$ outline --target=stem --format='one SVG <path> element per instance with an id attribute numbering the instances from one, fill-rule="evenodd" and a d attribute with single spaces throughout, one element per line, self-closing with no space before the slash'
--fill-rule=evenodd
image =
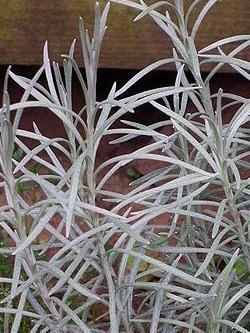
<path id="1" fill-rule="evenodd" d="M 17 197 L 17 193 L 15 187 L 15 181 L 14 177 L 12 173 L 7 173 L 8 179 L 8 184 L 10 195 L 12 199 L 15 216 L 15 225 L 16 229 L 21 241 L 24 241 L 27 237 L 26 228 L 26 224 L 24 223 Z M 55 318 L 59 319 L 59 314 L 53 301 L 48 294 L 46 287 L 44 286 L 41 278 L 39 278 L 36 285 L 34 284 L 37 288 L 38 293 L 48 308 L 50 312 Z M 24 250 L 26 261 L 32 275 L 36 275 L 38 272 L 36 268 L 36 263 L 34 262 L 30 247 L 29 247 Z M 29 275 L 27 271 L 27 275 Z"/>
<path id="2" fill-rule="evenodd" d="M 118 319 L 116 313 L 115 286 L 113 281 L 111 269 L 108 261 L 106 251 L 103 243 L 101 237 L 100 232 L 97 235 L 97 242 L 99 250 L 99 253 L 102 264 L 108 287 L 109 293 L 109 304 L 110 326 L 110 333 L 119 333 L 119 328 Z M 87 162 L 87 184 L 89 191 L 88 200 L 91 205 L 95 206 L 96 202 L 96 185 L 94 175 L 95 153 L 94 140 L 93 142 L 94 134 L 94 124 L 92 121 L 88 123 L 89 130 L 88 133 L 87 147 L 88 151 L 88 156 L 89 158 Z M 97 227 L 100 225 L 98 215 L 95 213 L 90 213 L 90 217 L 93 222 L 94 226 Z"/>

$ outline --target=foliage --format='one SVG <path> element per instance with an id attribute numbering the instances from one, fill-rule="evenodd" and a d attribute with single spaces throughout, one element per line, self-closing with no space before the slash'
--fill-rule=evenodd
<path id="1" fill-rule="evenodd" d="M 31 333 L 110 332 L 142 333 L 185 332 L 210 333 L 249 332 L 250 269 L 249 183 L 246 175 L 249 170 L 249 130 L 246 125 L 250 112 L 249 99 L 219 89 L 215 94 L 210 91 L 210 83 L 217 71 L 227 64 L 249 81 L 250 63 L 236 56 L 250 44 L 250 36 L 237 36 L 223 39 L 197 51 L 195 41 L 199 27 L 206 13 L 218 1 L 208 0 L 190 28 L 189 15 L 200 1 L 195 1 L 184 11 L 183 0 L 175 0 L 172 4 L 162 0 L 148 7 L 143 1 L 111 0 L 140 11 L 136 21 L 148 14 L 173 41 L 173 58 L 160 60 L 142 70 L 118 90 L 115 82 L 105 100 L 97 102 L 96 91 L 98 61 L 110 4 L 101 11 L 97 2 L 95 10 L 95 22 L 92 40 L 80 19 L 80 33 L 85 72 L 83 76 L 74 58 L 75 40 L 68 54 L 63 56 L 63 76 L 58 64 L 49 62 L 47 42 L 44 47 L 43 64 L 32 79 L 21 77 L 8 69 L 5 80 L 3 102 L 0 115 L 0 184 L 6 203 L 0 207 L 0 226 L 8 235 L 9 243 L 1 246 L 0 282 L 6 293 L 1 293 L 0 309 L 4 333 L 16 333 L 21 331 L 21 325 L 28 320 Z M 64 125 L 66 137 L 49 138 L 39 130 L 39 124 L 34 123 L 32 132 L 19 128 L 20 119 L 27 108 L 43 107 L 58 117 Z M 111 192 L 105 186 L 120 168 L 135 160 L 160 161 L 165 165 L 145 175 L 135 177 L 128 194 Z M 168 63 L 174 63 L 177 71 L 175 85 L 154 89 L 131 95 L 127 93 L 128 89 L 150 72 Z M 149 144 L 131 153 L 119 155 L 96 165 L 101 140 L 106 136 L 114 136 L 111 144 L 118 144 L 145 135 L 152 138 Z M 135 113 L 138 107 L 147 103 L 161 111 L 166 120 L 148 126 L 122 120 L 125 113 Z M 84 105 L 81 110 L 74 110 L 72 100 L 73 72 L 82 87 Z M 25 90 L 19 103 L 11 104 L 8 93 L 8 82 L 11 78 Z M 29 183 L 39 194 L 34 201 L 24 193 Z M 13 262 L 13 269 L 3 274 L 1 267 L 6 257 Z M 236 111 L 231 120 L 225 121 L 224 114 L 232 106 Z M 213 68 L 206 76 L 201 74 L 202 66 L 210 62 Z M 26 137 L 36 141 L 35 149 L 28 147 Z M 127 126 L 118 129 L 112 125 L 120 120 Z M 47 85 L 39 84 L 42 73 L 46 75 Z M 170 129 L 169 136 L 159 132 L 163 126 Z M 195 107 L 196 113 L 187 113 L 191 103 Z M 232 48 L 226 53 L 224 45 Z M 44 233 L 50 237 L 41 239 Z M 187 70 L 193 75 L 190 80 Z M 108 210 L 107 202 L 113 205 Z"/>

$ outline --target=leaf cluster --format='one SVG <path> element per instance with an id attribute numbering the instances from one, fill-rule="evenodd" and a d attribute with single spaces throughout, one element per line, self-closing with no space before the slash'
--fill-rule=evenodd
<path id="1" fill-rule="evenodd" d="M 189 8 L 184 8 L 184 0 L 159 1 L 149 6 L 142 1 L 114 0 L 110 2 L 132 7 L 139 12 L 135 22 L 148 14 L 173 42 L 173 58 L 159 60 L 140 71 L 120 88 L 114 83 L 106 99 L 98 101 L 96 92 L 98 61 L 105 32 L 110 3 L 102 10 L 96 2 L 94 31 L 91 38 L 83 20 L 78 21 L 85 72 L 84 76 L 74 58 L 75 40 L 63 61 L 62 72 L 57 62 L 50 63 L 47 42 L 44 47 L 42 65 L 32 79 L 15 74 L 9 67 L 5 77 L 3 102 L 0 112 L 0 186 L 5 201 L 0 208 L 0 225 L 9 240 L 0 247 L 0 255 L 13 261 L 13 268 L 4 275 L 1 270 L 0 284 L 8 291 L 1 296 L 0 313 L 4 333 L 18 333 L 27 318 L 30 325 L 30 332 L 82 333 L 144 333 L 185 332 L 210 333 L 249 332 L 250 270 L 249 179 L 249 129 L 247 125 L 250 113 L 249 99 L 220 89 L 215 93 L 211 93 L 211 81 L 222 66 L 228 65 L 248 81 L 250 64 L 237 56 L 250 45 L 250 36 L 246 35 L 224 38 L 200 50 L 196 49 L 195 41 L 198 30 L 206 14 L 218 0 L 208 0 L 199 13 L 194 23 L 190 28 L 190 15 L 201 0 L 194 0 Z M 42 108 L 55 115 L 63 124 L 66 136 L 50 138 L 40 131 L 39 124 L 34 123 L 32 132 L 19 127 L 20 121 L 27 108 Z M 146 175 L 132 173 L 131 190 L 127 193 L 110 191 L 106 186 L 120 169 L 136 160 L 160 161 L 163 167 L 155 167 Z M 149 73 L 171 62 L 176 68 L 175 85 L 148 90 L 132 95 L 127 90 Z M 117 155 L 96 165 L 102 139 L 113 137 L 110 143 L 119 145 L 142 136 L 150 137 L 148 144 L 130 153 Z M 163 120 L 148 126 L 123 119 L 127 113 L 135 113 L 138 107 L 148 103 L 163 114 Z M 24 91 L 19 103 L 11 103 L 8 93 L 8 80 L 14 80 Z M 80 83 L 84 105 L 80 110 L 75 110 L 73 103 L 73 81 L 76 77 Z M 38 193 L 35 200 L 25 194 L 27 186 Z M 212 70 L 206 75 L 202 75 L 202 66 L 210 62 Z M 225 113 L 234 107 L 234 114 L 229 121 L 225 120 Z M 36 142 L 35 148 L 28 147 L 27 138 Z M 39 80 L 44 73 L 47 83 L 43 86 Z M 161 131 L 162 127 L 169 128 L 168 135 Z M 231 44 L 231 52 L 223 49 Z M 191 106 L 196 112 L 188 113 Z"/>

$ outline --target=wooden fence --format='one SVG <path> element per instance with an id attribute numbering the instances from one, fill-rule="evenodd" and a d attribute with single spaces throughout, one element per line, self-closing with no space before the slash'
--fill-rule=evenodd
<path id="1" fill-rule="evenodd" d="M 42 63 L 42 49 L 45 39 L 49 41 L 50 58 L 60 62 L 60 55 L 67 52 L 74 37 L 78 38 L 78 20 L 79 16 L 83 17 L 87 25 L 92 28 L 95 0 L 0 0 L 0 64 L 16 64 L 33 65 Z M 172 51 L 172 45 L 169 39 L 149 17 L 133 24 L 133 19 L 137 14 L 136 10 L 112 3 L 108 23 L 108 29 L 105 39 L 101 56 L 100 68 L 140 68 L 158 59 L 169 57 Z M 218 0 L 218 2 L 212 9 L 202 24 L 197 40 L 197 47 L 200 48 L 220 38 L 233 35 L 250 33 L 250 0 Z M 244 59 L 250 58 L 250 50 L 245 50 L 242 55 Z M 80 48 L 78 44 L 76 55 L 80 60 Z M 107 0 L 100 0 L 101 7 L 105 4 Z M 192 1 L 184 0 L 187 4 Z M 202 5 L 208 1 L 202 1 Z"/>

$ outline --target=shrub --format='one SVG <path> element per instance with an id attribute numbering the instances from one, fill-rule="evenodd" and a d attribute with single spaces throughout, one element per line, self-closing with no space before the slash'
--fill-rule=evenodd
<path id="1" fill-rule="evenodd" d="M 175 0 L 173 4 L 162 0 L 148 7 L 143 1 L 111 0 L 117 3 L 132 7 L 140 11 L 137 20 L 149 15 L 173 41 L 173 58 L 157 61 L 138 73 L 118 90 L 115 82 L 106 99 L 100 102 L 96 99 L 97 67 L 110 4 L 106 4 L 102 12 L 96 3 L 93 38 L 85 31 L 84 22 L 80 18 L 80 32 L 85 71 L 84 77 L 74 59 L 75 40 L 68 54 L 63 56 L 63 76 L 58 64 L 49 62 L 47 43 L 44 47 L 43 64 L 32 79 L 17 75 L 9 68 L 6 74 L 1 119 L 0 148 L 1 188 L 4 193 L 5 202 L 0 209 L 1 228 L 8 237 L 0 249 L 6 264 L 13 266 L 0 279 L 1 285 L 5 292 L 1 292 L 1 333 L 26 331 L 46 333 L 135 332 L 145 333 L 182 332 L 212 333 L 249 332 L 250 289 L 249 220 L 249 180 L 247 174 L 249 167 L 249 130 L 246 123 L 249 119 L 250 109 L 249 99 L 219 89 L 215 94 L 210 91 L 210 81 L 225 63 L 248 80 L 250 63 L 239 58 L 237 54 L 250 45 L 250 36 L 237 36 L 220 40 L 198 51 L 195 45 L 195 37 L 205 15 L 216 0 L 209 0 L 201 10 L 190 29 L 189 15 L 200 1 L 195 0 L 185 13 L 182 0 Z M 21 129 L 19 124 L 25 109 L 43 107 L 60 119 L 65 129 L 65 136 L 50 138 L 39 131 L 39 124 L 33 124 L 33 132 Z M 152 169 L 148 174 L 137 176 L 127 194 L 109 191 L 105 186 L 120 168 L 136 160 L 152 160 Z M 177 70 L 175 85 L 145 91 L 132 95 L 127 91 L 144 76 L 163 65 L 171 62 Z M 152 137 L 148 144 L 132 152 L 113 157 L 96 165 L 101 139 L 112 136 L 111 144 L 118 144 L 142 136 Z M 136 112 L 138 107 L 148 103 L 163 113 L 162 121 L 146 126 L 136 122 L 122 120 L 125 114 Z M 80 83 L 83 95 L 84 105 L 80 111 L 72 107 L 73 72 Z M 11 104 L 8 93 L 8 82 L 11 78 L 25 90 L 19 103 Z M 28 188 L 39 193 L 35 201 L 23 193 Z M 214 66 L 206 76 L 201 73 L 202 66 L 209 62 Z M 235 111 L 233 118 L 226 122 L 224 115 L 231 106 Z M 35 148 L 28 147 L 27 138 L 36 142 Z M 43 73 L 46 77 L 46 86 L 39 83 Z M 154 167 L 154 161 L 162 161 L 162 168 Z M 126 126 L 118 128 L 113 125 L 119 121 Z M 163 126 L 169 129 L 168 135 L 160 131 Z M 39 237 L 44 231 L 48 237 L 42 241 Z M 190 105 L 195 109 L 194 113 L 187 113 Z M 160 11 L 163 7 L 171 10 L 164 14 Z M 231 44 L 229 53 L 222 48 Z"/>

